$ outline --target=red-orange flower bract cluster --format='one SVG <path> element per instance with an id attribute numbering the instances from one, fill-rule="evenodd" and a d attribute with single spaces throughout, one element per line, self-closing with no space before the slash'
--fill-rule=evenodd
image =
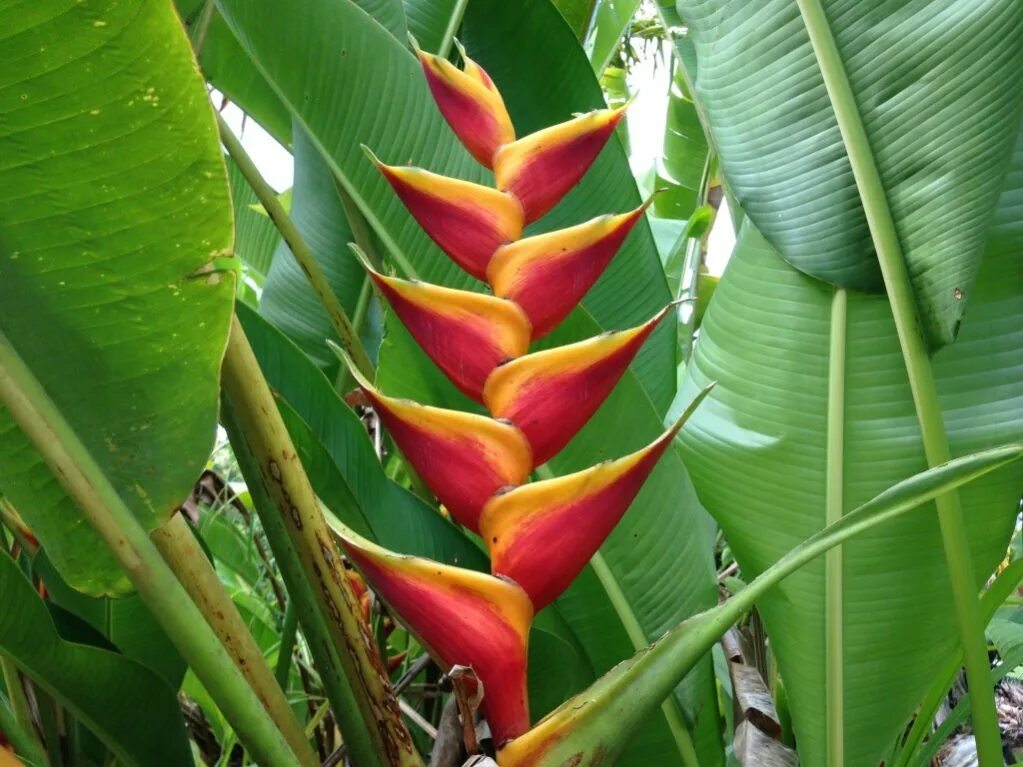
<path id="1" fill-rule="evenodd" d="M 492 286 L 491 296 L 382 275 L 365 265 L 380 294 L 433 361 L 461 391 L 487 407 L 492 417 L 454 411 L 389 397 L 349 368 L 408 461 L 458 522 L 483 537 L 492 557 L 491 576 L 391 552 L 354 535 L 344 536 L 347 553 L 375 590 L 443 666 L 472 665 L 484 688 L 483 709 L 498 747 L 529 729 L 526 681 L 528 631 L 534 613 L 554 600 L 576 577 L 619 521 L 681 426 L 681 421 L 648 446 L 632 454 L 565 477 L 525 484 L 531 471 L 559 452 L 600 407 L 670 306 L 642 325 L 549 350 L 528 354 L 530 342 L 547 334 L 567 316 L 604 271 L 645 208 L 597 218 L 570 228 L 522 239 L 523 227 L 546 213 L 577 183 L 600 152 L 622 116 L 622 110 L 598 110 L 517 140 L 502 98 L 486 72 L 463 53 L 464 71 L 443 59 L 416 50 L 440 112 L 475 159 L 494 171 L 497 189 L 441 176 L 418 168 L 390 166 L 373 157 L 374 162 L 423 229 L 461 268 Z"/>

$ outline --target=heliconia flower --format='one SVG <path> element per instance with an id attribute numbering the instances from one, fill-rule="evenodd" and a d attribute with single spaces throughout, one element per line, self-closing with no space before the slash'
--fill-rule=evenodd
<path id="1" fill-rule="evenodd" d="M 622 243 L 652 201 L 648 200 L 640 207 L 625 214 L 602 216 L 573 227 L 522 239 L 503 246 L 495 253 L 487 269 L 487 278 L 497 296 L 508 298 L 522 307 L 531 322 L 533 341 L 546 335 L 566 317 L 598 279 L 618 251 Z"/>
<path id="2" fill-rule="evenodd" d="M 523 225 L 522 206 L 513 196 L 489 187 L 437 174 L 415 167 L 385 165 L 368 150 L 367 152 L 408 210 L 424 230 L 452 260 L 474 277 L 485 281 L 487 266 L 497 247 L 520 238 Z"/>
<path id="3" fill-rule="evenodd" d="M 695 409 L 713 387 L 706 387 L 670 428 L 651 444 L 623 458 L 602 463 L 583 471 L 502 491 L 488 501 L 480 517 L 480 532 L 490 552 L 493 574 L 511 578 L 524 589 L 538 611 L 558 597 L 570 584 L 607 538 L 629 507 L 658 461 Z"/>
<path id="4" fill-rule="evenodd" d="M 464 72 L 444 58 L 424 52 L 415 46 L 416 53 L 422 65 L 428 85 L 439 109 L 454 132 L 476 160 L 488 168 L 492 167 L 493 156 L 500 146 L 515 140 L 515 131 L 501 96 L 485 71 L 465 54 L 464 49 L 458 45 L 465 67 Z"/>
<path id="5" fill-rule="evenodd" d="M 427 283 L 404 280 L 379 274 L 367 263 L 363 264 L 382 295 L 420 346 L 461 391 L 477 401 L 481 401 L 484 382 L 496 366 L 527 353 L 530 339 L 530 322 L 516 303 L 489 295 L 447 288 Z"/>
<path id="6" fill-rule="evenodd" d="M 576 343 L 527 355 L 498 367 L 487 380 L 483 393 L 484 402 L 495 418 L 505 419 L 522 430 L 532 449 L 534 465 L 541 465 L 562 449 L 596 411 L 617 383 L 644 342 L 673 305 L 668 306 L 643 325 L 627 330 L 608 333 Z"/>
<path id="7" fill-rule="evenodd" d="M 493 167 L 498 189 L 511 194 L 522 203 L 526 224 L 534 221 L 551 209 L 580 180 L 602 149 L 622 117 L 626 107 L 613 110 L 606 109 L 593 111 L 568 121 L 536 132 L 501 147 L 495 155 Z"/>
<path id="8" fill-rule="evenodd" d="M 474 531 L 478 531 L 478 516 L 485 502 L 500 488 L 523 483 L 533 466 L 530 448 L 521 431 L 513 425 L 479 415 L 418 404 L 410 400 L 394 398 L 383 395 L 360 374 L 343 349 L 331 346 L 342 359 L 406 458 L 456 521 Z"/>
<path id="9" fill-rule="evenodd" d="M 528 637 L 533 611 L 529 598 L 519 586 L 504 579 L 415 557 L 398 555 L 353 534 L 341 536 L 344 548 L 349 558 L 362 572 L 376 592 L 439 663 L 446 669 L 456 665 L 471 666 L 483 685 L 484 697 L 481 708 L 488 721 L 496 743 L 501 744 L 528 731 L 529 721 L 526 681 Z"/>
<path id="10" fill-rule="evenodd" d="M 621 519 L 681 424 L 677 424 L 652 444 L 626 457 L 602 463 L 581 472 L 525 485 L 500 493 L 488 501 L 480 517 L 480 531 L 490 551 L 493 574 L 509 577 L 523 587 L 538 610 L 550 603 L 569 586 Z"/>

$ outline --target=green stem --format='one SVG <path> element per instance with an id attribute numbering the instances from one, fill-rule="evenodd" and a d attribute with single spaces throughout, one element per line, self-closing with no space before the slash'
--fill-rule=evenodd
<path id="1" fill-rule="evenodd" d="M 931 363 L 920 327 L 915 299 L 885 191 L 847 74 L 829 23 L 819 0 L 797 0 L 838 122 L 879 261 L 900 342 L 920 426 L 922 442 L 928 466 L 936 466 L 948 460 L 951 455 Z M 973 707 L 973 721 L 980 767 L 1002 764 L 1001 739 L 991 686 L 990 668 L 977 596 L 977 585 L 958 493 L 951 492 L 935 500 L 951 584 L 957 627 L 964 654 L 964 664 Z"/>
<path id="2" fill-rule="evenodd" d="M 40 689 L 34 688 L 37 709 L 43 735 L 43 739 L 49 761 L 53 765 L 65 765 L 63 754 L 60 730 L 58 724 L 58 705 L 56 700 Z"/>
<path id="3" fill-rule="evenodd" d="M 308 645 L 310 654 L 324 692 L 334 711 L 357 710 L 357 705 L 323 615 L 318 608 L 316 594 L 291 541 L 287 528 L 264 484 L 259 461 L 245 441 L 234 407 L 229 399 L 222 397 L 221 420 L 229 436 L 233 452 L 247 484 L 247 488 L 274 556 L 274 560 L 287 587 L 288 594 Z M 347 737 L 357 752 L 372 751 L 372 746 L 366 733 L 360 730 Z M 310 717 L 316 711 L 312 698 L 313 684 L 309 674 L 300 663 L 299 668 L 308 701 Z M 315 734 L 318 740 L 321 732 L 317 729 Z"/>
<path id="4" fill-rule="evenodd" d="M 292 767 L 297 759 L 228 654 L 127 505 L 4 334 L 0 333 L 0 400 L 42 456 L 55 477 L 83 515 L 109 547 L 151 611 L 242 738 L 248 750 L 259 763 Z"/>
<path id="5" fill-rule="evenodd" d="M 196 59 L 198 60 L 201 56 L 207 40 L 211 23 L 216 11 L 216 5 L 215 0 L 206 0 L 200 12 L 200 14 L 190 34 L 190 40 L 194 53 Z"/>
<path id="6" fill-rule="evenodd" d="M 934 680 L 921 702 L 911 728 L 900 750 L 897 758 L 891 762 L 894 767 L 907 767 L 924 739 L 932 730 L 935 718 L 962 664 L 962 653 L 960 648 L 934 676 Z M 1000 574 L 981 597 L 981 606 L 985 625 L 989 624 L 997 609 L 1009 599 L 1023 577 L 1023 559 L 1017 559 Z"/>
<path id="7" fill-rule="evenodd" d="M 18 670 L 9 658 L 0 655 L 0 667 L 7 692 L 7 697 L 0 693 L 0 730 L 5 734 L 18 755 L 35 767 L 48 767 L 50 763 L 31 716 L 31 712 Z"/>
<path id="8" fill-rule="evenodd" d="M 844 445 L 847 308 L 847 291 L 838 288 L 833 297 L 830 329 L 826 493 L 826 526 L 839 521 L 843 515 L 844 501 Z M 842 767 L 844 763 L 844 661 L 843 570 L 842 547 L 837 545 L 827 553 L 825 563 L 826 664 L 827 764 L 831 767 Z"/>
<path id="9" fill-rule="evenodd" d="M 374 244 L 371 230 L 365 218 L 336 175 L 333 175 L 333 182 L 346 219 L 356 243 L 376 271 L 381 271 L 382 263 Z M 371 279 L 366 275 L 358 296 L 352 319 L 352 324 L 355 335 L 361 339 L 360 333 L 367 314 L 372 294 Z M 342 394 L 355 382 L 347 366 L 341 365 L 335 387 Z"/>
<path id="10" fill-rule="evenodd" d="M 313 253 L 278 198 L 275 192 L 264 179 L 240 142 L 221 115 L 217 112 L 216 117 L 222 143 L 273 222 L 304 273 L 323 306 L 343 348 L 349 353 L 359 370 L 372 381 L 374 375 L 373 367 L 355 329 L 315 258 Z"/>
<path id="11" fill-rule="evenodd" d="M 634 650 L 639 651 L 648 646 L 649 641 L 620 586 L 599 550 L 591 559 L 590 563 L 593 570 L 605 591 L 616 613 L 620 619 L 633 646 Z M 685 725 L 675 701 L 669 697 L 662 702 L 661 709 L 674 739 L 683 763 L 687 767 L 699 767 L 699 760 L 691 734 Z"/>
<path id="12" fill-rule="evenodd" d="M 274 673 L 275 678 L 281 689 L 286 690 L 291 666 L 291 662 L 297 638 L 298 616 L 294 600 L 290 600 L 286 609 L 282 630 L 277 662 Z"/>
<path id="13" fill-rule="evenodd" d="M 467 6 L 468 0 L 456 0 L 444 32 L 442 35 L 436 54 L 441 57 L 446 57 L 450 51 L 455 35 L 464 15 Z"/>
<path id="14" fill-rule="evenodd" d="M 318 761 L 281 688 L 277 683 L 259 647 L 182 514 L 174 514 L 170 520 L 151 534 L 151 538 L 227 651 L 296 755 L 305 767 L 316 767 Z"/>
<path id="15" fill-rule="evenodd" d="M 356 332 L 360 332 L 363 324 L 368 314 L 370 304 L 373 291 L 370 278 L 366 276 L 361 286 L 354 313 L 353 314 L 353 324 Z"/>
<path id="16" fill-rule="evenodd" d="M 225 356 L 222 375 L 222 391 L 230 406 L 236 429 L 232 436 L 238 447 L 249 452 L 259 469 L 256 476 L 249 475 L 250 492 L 253 485 L 261 485 L 278 513 L 261 517 L 269 536 L 275 515 L 282 523 L 302 570 L 296 577 L 306 581 L 314 593 L 314 609 L 322 617 L 355 705 L 341 706 L 334 711 L 356 763 L 363 767 L 378 765 L 421 767 L 421 760 L 404 723 L 386 673 L 371 638 L 367 638 L 341 558 L 319 506 L 318 501 L 240 322 L 234 318 Z"/>
<path id="17" fill-rule="evenodd" d="M 704 250 L 704 237 L 687 236 L 679 245 L 685 248 L 678 293 L 675 297 L 678 301 L 686 300 L 690 302 L 686 321 L 679 327 L 678 340 L 679 357 L 676 363 L 685 364 L 691 355 L 696 325 L 699 273 Z M 713 152 L 708 151 L 700 184 L 698 196 L 694 210 L 698 210 L 706 201 L 712 176 L 711 172 L 714 156 Z"/>

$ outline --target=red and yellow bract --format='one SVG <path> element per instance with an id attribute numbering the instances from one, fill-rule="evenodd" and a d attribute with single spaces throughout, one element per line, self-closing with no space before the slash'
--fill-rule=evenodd
<path id="1" fill-rule="evenodd" d="M 596 111 L 517 139 L 497 88 L 482 68 L 462 53 L 465 70 L 415 49 L 441 113 L 477 162 L 493 169 L 498 189 L 440 176 L 424 170 L 374 162 L 420 225 L 463 270 L 492 286 L 492 296 L 388 277 L 366 265 L 374 285 L 425 352 L 461 391 L 485 405 L 493 417 L 438 408 L 385 396 L 344 360 L 407 460 L 458 523 L 481 535 L 492 556 L 492 576 L 392 553 L 353 534 L 342 536 L 347 553 L 371 585 L 442 666 L 471 665 L 484 688 L 483 709 L 499 749 L 530 729 L 525 682 L 529 627 L 534 612 L 551 602 L 570 584 L 618 523 L 682 425 L 681 420 L 648 446 L 632 454 L 568 476 L 525 485 L 531 470 L 557 454 L 599 409 L 671 305 L 640 326 L 529 354 L 528 344 L 555 329 L 597 281 L 649 204 L 619 215 L 603 216 L 570 228 L 521 239 L 522 227 L 545 214 L 576 184 L 597 157 L 623 115 L 625 109 Z"/>

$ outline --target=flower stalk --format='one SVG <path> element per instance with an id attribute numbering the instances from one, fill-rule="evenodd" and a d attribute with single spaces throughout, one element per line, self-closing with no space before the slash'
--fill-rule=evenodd
<path id="1" fill-rule="evenodd" d="M 151 539 L 203 615 L 262 704 L 304 767 L 314 767 L 318 761 L 281 687 L 277 683 L 260 649 L 188 524 L 180 513 L 175 513 L 165 524 L 150 534 Z"/>
<path id="2" fill-rule="evenodd" d="M 374 387 L 345 350 L 332 345 L 410 464 L 458 523 L 481 535 L 491 557 L 491 575 L 390 552 L 346 530 L 339 533 L 345 552 L 376 592 L 445 670 L 470 666 L 483 688 L 482 708 L 498 748 L 529 731 L 526 687 L 529 629 L 534 613 L 557 598 L 592 558 L 626 511 L 693 408 L 650 445 L 632 454 L 565 477 L 527 484 L 528 475 L 562 450 L 602 405 L 656 326 L 674 307 L 670 305 L 642 325 L 532 354 L 528 346 L 561 323 L 600 277 L 650 203 L 623 214 L 599 217 L 569 228 L 522 239 L 523 227 L 551 210 L 587 172 L 623 115 L 625 109 L 596 111 L 518 139 L 499 93 L 484 69 L 463 54 L 463 68 L 415 49 L 442 116 L 475 159 L 494 171 L 497 189 L 441 176 L 419 168 L 390 166 L 367 150 L 367 154 L 426 233 L 465 272 L 490 284 L 493 296 L 386 276 L 354 247 L 377 291 L 429 357 L 457 388 L 489 409 L 489 416 L 459 412 L 391 397 Z"/>

